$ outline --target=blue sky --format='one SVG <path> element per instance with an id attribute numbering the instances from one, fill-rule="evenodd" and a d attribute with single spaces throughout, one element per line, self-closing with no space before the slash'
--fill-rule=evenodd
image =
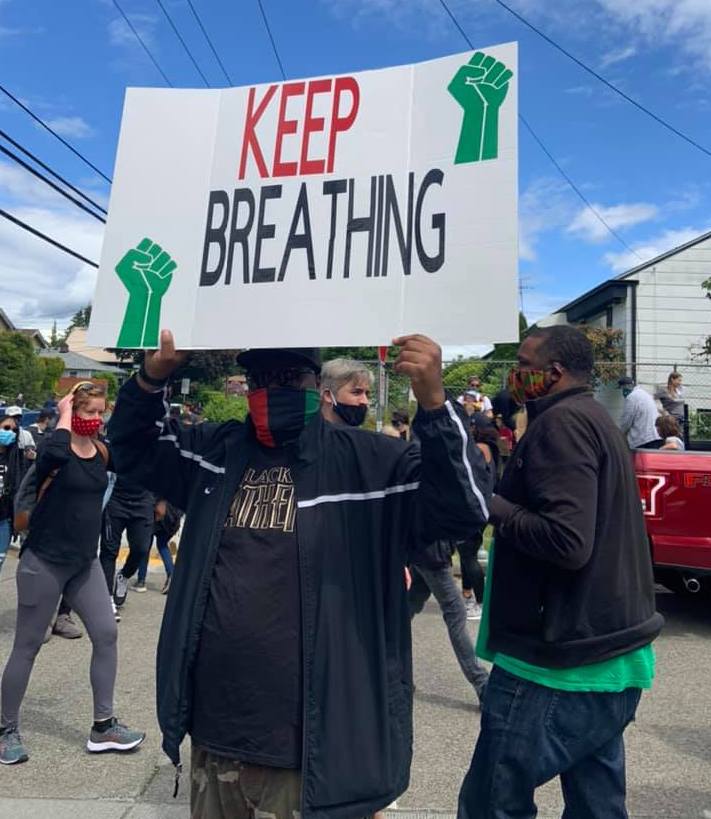
<path id="1" fill-rule="evenodd" d="M 637 254 L 631 254 L 598 223 L 524 129 L 520 135 L 520 269 L 525 313 L 535 320 L 607 278 L 711 229 L 711 158 L 674 136 L 600 84 L 490 0 L 449 0 L 450 6 L 476 47 L 517 40 L 520 48 L 520 110 L 571 177 Z M 112 174 L 125 86 L 165 84 L 111 1 L 0 0 L 0 81 L 108 174 Z M 510 5 L 629 94 L 711 149 L 711 1 L 703 0 L 569 0 L 510 0 Z M 468 49 L 437 0 L 263 0 L 288 77 L 361 70 L 418 61 Z M 53 318 L 62 326 L 73 312 L 91 298 L 95 272 L 2 220 L 0 224 L 0 305 L 19 326 L 51 327 Z M 281 78 L 255 0 L 192 0 L 233 82 L 240 85 Z M 0 157 L 0 206 L 93 259 L 99 259 L 102 226 Z M 105 204 L 110 187 L 5 97 L 0 96 L 0 127 L 73 182 Z M 203 83 L 155 0 L 118 0 L 175 86 L 203 87 Z M 210 83 L 217 87 L 227 83 L 184 0 L 163 1 Z M 485 200 L 472 202 L 472 207 L 486 207 Z"/>

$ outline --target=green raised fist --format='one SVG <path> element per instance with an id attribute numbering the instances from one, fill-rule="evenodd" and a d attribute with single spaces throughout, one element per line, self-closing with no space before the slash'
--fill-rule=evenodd
<path id="1" fill-rule="evenodd" d="M 117 347 L 132 348 L 154 347 L 158 345 L 161 305 L 162 299 L 171 284 L 173 272 L 177 266 L 168 253 L 150 239 L 145 237 L 137 247 L 128 251 L 116 266 L 116 272 L 130 294 L 122 326 L 117 343 Z"/>
<path id="2" fill-rule="evenodd" d="M 447 89 L 464 110 L 464 116 L 454 164 L 474 162 L 498 158 L 498 123 L 499 111 L 508 91 L 509 81 L 514 74 L 503 63 L 481 52 L 476 52 L 468 63 L 460 68 Z"/>

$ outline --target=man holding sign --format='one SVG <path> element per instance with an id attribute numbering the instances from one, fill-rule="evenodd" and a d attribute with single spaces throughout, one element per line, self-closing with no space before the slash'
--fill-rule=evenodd
<path id="1" fill-rule="evenodd" d="M 343 819 L 367 816 L 389 804 L 407 788 L 412 749 L 412 686 L 410 627 L 403 573 L 410 552 L 438 537 L 463 538 L 488 518 L 489 479 L 484 461 L 468 435 L 461 411 L 442 389 L 440 347 L 424 335 L 409 335 L 394 340 L 401 350 L 394 369 L 409 378 L 420 407 L 414 423 L 421 447 L 345 425 L 328 424 L 319 414 L 320 355 L 312 348 L 253 349 L 239 354 L 247 373 L 250 414 L 246 422 L 183 428 L 165 414 L 164 387 L 186 355 L 175 350 L 172 334 L 164 330 L 159 351 L 147 354 L 141 373 L 122 387 L 109 429 L 117 471 L 188 512 L 158 647 L 158 711 L 165 751 L 177 766 L 181 741 L 188 732 L 193 739 L 191 804 L 193 819 L 257 817 Z"/>

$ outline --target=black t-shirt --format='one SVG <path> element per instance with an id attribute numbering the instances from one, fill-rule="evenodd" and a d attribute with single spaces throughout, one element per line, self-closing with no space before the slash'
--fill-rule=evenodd
<path id="1" fill-rule="evenodd" d="M 230 509 L 219 547 L 193 675 L 194 688 L 191 735 L 195 743 L 216 754 L 252 764 L 285 768 L 300 768 L 302 733 L 301 623 L 298 548 L 295 528 L 296 502 L 287 455 L 283 449 L 259 448 L 247 467 Z"/>
<path id="2" fill-rule="evenodd" d="M 92 458 L 81 458 L 71 450 L 71 436 L 68 430 L 56 430 L 40 450 L 37 461 L 37 482 L 38 492 L 49 473 L 58 468 L 58 472 L 32 513 L 29 532 L 24 546 L 49 562 L 82 568 L 96 558 L 101 526 L 103 496 L 108 485 L 107 468 L 98 450 Z"/>

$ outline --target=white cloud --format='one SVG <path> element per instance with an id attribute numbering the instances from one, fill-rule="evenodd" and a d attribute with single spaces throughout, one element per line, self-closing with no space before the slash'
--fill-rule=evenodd
<path id="1" fill-rule="evenodd" d="M 647 203 L 634 203 L 611 206 L 607 207 L 599 204 L 593 203 L 594 208 L 611 228 L 616 230 L 621 228 L 634 226 L 655 219 L 659 213 L 657 206 Z M 567 232 L 591 242 L 600 242 L 609 238 L 610 234 L 605 226 L 590 208 L 586 207 L 579 211 L 567 228 Z"/>
<path id="2" fill-rule="evenodd" d="M 669 229 L 656 236 L 632 246 L 632 251 L 610 252 L 605 254 L 604 260 L 612 269 L 616 273 L 622 273 L 690 241 L 696 238 L 709 230 L 709 226 L 705 228 L 699 228 L 689 227 L 677 229 Z"/>
<path id="3" fill-rule="evenodd" d="M 637 53 L 637 48 L 633 46 L 628 46 L 612 50 L 603 55 L 600 61 L 600 68 L 606 68 L 624 61 L 636 55 Z"/>
<path id="4" fill-rule="evenodd" d="M 561 228 L 568 224 L 573 216 L 574 210 L 568 186 L 564 183 L 552 178 L 545 177 L 534 180 L 519 196 L 519 257 L 525 261 L 534 261 L 537 255 L 536 246 L 541 234 Z"/>
<path id="5" fill-rule="evenodd" d="M 93 128 L 80 116 L 58 116 L 46 121 L 48 125 L 59 134 L 66 137 L 85 138 L 93 136 L 95 132 Z"/>
<path id="6" fill-rule="evenodd" d="M 142 48 L 135 35 L 123 17 L 118 17 L 109 22 L 109 37 L 110 45 Z M 151 48 L 153 44 L 153 33 L 157 20 L 155 16 L 144 14 L 130 14 L 129 18 L 131 23 L 147 46 Z"/>
<path id="7" fill-rule="evenodd" d="M 579 85 L 565 89 L 565 93 L 575 95 L 590 97 L 597 93 L 595 88 L 591 85 Z"/>
<path id="8" fill-rule="evenodd" d="M 47 331 L 55 318 L 61 328 L 77 310 L 92 299 L 96 270 L 4 219 L 0 219 L 0 280 L 2 284 L 2 308 L 17 326 L 35 326 Z M 0 187 L 2 206 L 19 219 L 90 259 L 98 262 L 103 238 L 103 224 L 85 215 L 33 178 L 20 174 L 11 166 L 0 162 Z"/>

